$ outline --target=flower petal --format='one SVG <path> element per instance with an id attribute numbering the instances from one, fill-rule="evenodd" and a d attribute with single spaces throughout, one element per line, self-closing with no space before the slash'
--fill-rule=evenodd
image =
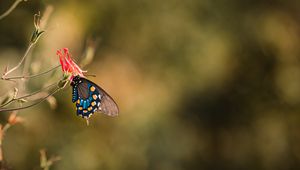
<path id="1" fill-rule="evenodd" d="M 64 48 L 60 50 L 57 50 L 57 53 L 56 53 L 59 57 L 59 59 L 62 69 L 64 73 L 70 73 L 72 74 L 71 78 L 77 75 L 84 76 L 83 74 L 84 70 L 83 72 L 81 69 L 74 61 L 71 57 L 71 53 L 70 55 L 68 48 Z M 63 49 L 63 54 L 62 52 Z"/>

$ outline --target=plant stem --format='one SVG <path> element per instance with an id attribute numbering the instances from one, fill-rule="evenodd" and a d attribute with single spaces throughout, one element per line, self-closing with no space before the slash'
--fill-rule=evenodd
<path id="1" fill-rule="evenodd" d="M 4 133 L 12 126 L 8 123 L 6 124 L 5 125 L 2 130 L 2 133 Z"/>
<path id="2" fill-rule="evenodd" d="M 22 3 L 22 0 L 16 0 L 8 10 L 6 11 L 1 15 L 0 16 L 0 20 L 4 18 L 12 12 L 17 6 L 21 1 Z"/>
<path id="3" fill-rule="evenodd" d="M 25 98 L 30 97 L 38 93 L 42 92 L 42 91 L 51 87 L 55 85 L 57 85 L 57 83 L 52 83 L 54 84 L 51 84 L 39 90 L 29 94 L 18 97 L 19 98 L 14 98 L 5 103 L 0 106 L 0 108 L 4 108 L 3 107 L 8 105 L 15 101 L 20 100 Z"/>
<path id="4" fill-rule="evenodd" d="M 6 79 L 6 75 L 7 75 L 19 68 L 25 59 L 29 52 L 32 47 L 33 47 L 34 43 L 30 43 L 25 52 L 21 60 L 18 64 L 19 65 L 17 65 L 13 68 L 9 70 L 3 74 L 2 79 Z"/>
<path id="5" fill-rule="evenodd" d="M 0 162 L 4 163 L 3 162 L 3 150 L 2 145 L 4 136 L 6 132 L 11 126 L 8 122 L 3 128 L 1 125 L 0 129 L 1 127 L 1 132 L 0 136 L 1 134 L 0 145 Z"/>
<path id="6" fill-rule="evenodd" d="M 61 160 L 61 157 L 57 156 L 54 157 L 54 156 L 49 159 L 47 157 L 45 149 L 41 149 L 43 150 L 40 150 L 40 167 L 44 170 L 49 170 L 51 166 L 52 166 L 54 162 Z"/>
<path id="7" fill-rule="evenodd" d="M 44 101 L 50 96 L 51 96 L 63 88 L 58 88 L 60 87 L 56 88 L 52 93 L 50 93 L 46 96 L 40 100 L 35 103 L 34 103 L 30 105 L 24 106 L 13 108 L 8 108 L 0 109 L 0 112 L 9 111 L 20 110 L 29 108 L 39 104 Z"/>
<path id="8" fill-rule="evenodd" d="M 17 76 L 9 77 L 5 77 L 4 80 L 8 80 L 19 79 L 27 79 L 37 77 L 48 73 L 60 67 L 60 65 L 56 66 L 48 70 L 41 73 L 39 73 L 34 75 L 24 76 L 26 75 L 22 76 Z"/>

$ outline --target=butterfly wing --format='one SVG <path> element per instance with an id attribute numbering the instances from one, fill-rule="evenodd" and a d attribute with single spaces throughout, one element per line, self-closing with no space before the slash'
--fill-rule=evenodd
<path id="1" fill-rule="evenodd" d="M 119 111 L 118 107 L 116 103 L 110 95 L 103 89 L 91 81 L 84 78 L 80 78 L 84 81 L 82 82 L 87 82 L 93 86 L 96 87 L 96 91 L 100 94 L 101 100 L 100 98 L 100 103 L 99 110 L 103 113 L 110 116 L 118 116 Z"/>
<path id="2" fill-rule="evenodd" d="M 112 98 L 112 97 L 107 94 L 103 89 L 91 81 L 84 78 L 80 78 L 80 83 L 76 86 L 73 87 L 73 102 L 76 102 L 77 115 L 81 115 L 81 116 L 86 118 L 90 117 L 93 113 L 99 110 L 105 114 L 111 116 L 117 116 L 119 112 L 118 106 Z"/>
<path id="3" fill-rule="evenodd" d="M 89 118 L 95 111 L 97 111 L 101 103 L 101 99 L 100 95 L 98 91 L 96 91 L 96 87 L 93 86 L 87 82 L 83 81 L 80 81 L 82 82 L 75 86 L 74 85 L 73 96 L 74 102 L 76 102 L 76 105 L 77 115 L 79 115 L 85 118 Z"/>

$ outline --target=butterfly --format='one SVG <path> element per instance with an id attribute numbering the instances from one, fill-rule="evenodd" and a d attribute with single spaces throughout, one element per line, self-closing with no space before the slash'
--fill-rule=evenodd
<path id="1" fill-rule="evenodd" d="M 78 76 L 75 76 L 72 80 L 70 84 L 72 87 L 72 102 L 77 104 L 76 105 L 77 115 L 86 118 L 88 124 L 88 119 L 94 112 L 99 111 L 109 116 L 117 116 L 119 112 L 118 106 L 111 96 L 100 87 L 91 81 L 82 77 Z"/>

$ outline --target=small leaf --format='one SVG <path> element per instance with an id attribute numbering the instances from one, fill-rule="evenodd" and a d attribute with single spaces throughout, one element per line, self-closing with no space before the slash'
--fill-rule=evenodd
<path id="1" fill-rule="evenodd" d="M 40 37 L 45 31 L 41 31 L 36 29 L 32 34 L 30 42 L 33 44 L 35 44 L 38 40 Z"/>

